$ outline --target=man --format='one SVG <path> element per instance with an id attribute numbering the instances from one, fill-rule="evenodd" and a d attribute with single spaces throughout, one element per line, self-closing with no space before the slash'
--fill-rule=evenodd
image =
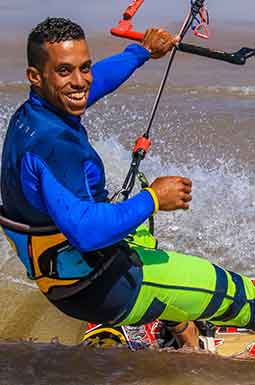
<path id="1" fill-rule="evenodd" d="M 254 328 L 254 286 L 249 279 L 222 269 L 201 258 L 144 247 L 135 241 L 127 242 L 124 238 L 133 233 L 136 238 L 136 229 L 150 216 L 160 210 L 188 209 L 191 198 L 191 181 L 184 177 L 159 177 L 146 189 L 126 201 L 113 204 L 108 202 L 102 161 L 89 142 L 85 128 L 81 125 L 80 118 L 85 109 L 124 82 L 133 72 L 150 58 L 158 58 L 164 55 L 176 41 L 170 34 L 160 29 L 151 29 L 147 31 L 142 45 L 132 44 L 119 54 L 104 60 L 92 66 L 88 47 L 81 27 L 71 21 L 59 18 L 48 18 L 33 30 L 28 39 L 28 60 L 27 77 L 31 85 L 30 97 L 15 113 L 10 122 L 3 149 L 1 190 L 5 217 L 16 223 L 5 222 L 4 231 L 16 249 L 29 274 L 36 280 L 41 290 L 53 304 L 70 316 L 95 323 L 126 324 L 136 325 L 149 322 L 157 318 L 178 323 L 173 332 L 182 334 L 185 342 L 185 327 L 190 325 L 186 320 L 207 319 L 217 324 L 236 325 L 243 327 Z M 42 235 L 41 226 L 56 225 L 60 233 L 52 231 Z M 32 226 L 31 232 L 19 223 Z M 197 339 L 195 331 L 191 339 Z"/>

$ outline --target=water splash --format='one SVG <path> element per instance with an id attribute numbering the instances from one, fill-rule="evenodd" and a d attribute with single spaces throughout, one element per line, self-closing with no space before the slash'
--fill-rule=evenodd
<path id="1" fill-rule="evenodd" d="M 167 91 L 152 130 L 153 146 L 146 159 L 142 164 L 142 168 L 150 181 L 160 175 L 184 175 L 193 179 L 193 199 L 191 209 L 187 212 L 160 213 L 156 219 L 156 232 L 161 245 L 166 248 L 204 256 L 212 261 L 253 276 L 254 267 L 254 249 L 253 220 L 255 212 L 255 177 L 252 165 L 254 161 L 254 146 L 255 142 L 253 124 L 247 124 L 247 118 L 253 121 L 254 109 L 244 95 L 243 103 L 233 104 L 224 95 L 207 97 L 204 90 L 204 99 L 192 94 L 189 89 L 179 94 L 175 88 Z M 105 98 L 87 111 L 84 121 L 88 129 L 91 140 L 104 160 L 106 169 L 108 187 L 111 194 L 121 186 L 129 166 L 131 150 L 136 136 L 143 133 L 154 97 L 152 90 L 146 92 L 136 83 L 131 82 L 130 86 L 122 88 L 121 92 Z M 14 98 L 12 92 L 5 92 L 6 103 L 0 101 L 0 147 L 4 136 L 9 118 L 17 106 L 16 97 L 21 101 L 25 94 L 22 90 Z"/>
<path id="2" fill-rule="evenodd" d="M 189 211 L 181 211 L 169 213 L 160 213 L 156 218 L 156 233 L 162 247 L 192 254 L 204 256 L 214 262 L 250 275 L 254 275 L 255 267 L 254 249 L 255 243 L 253 224 L 255 212 L 254 178 L 243 168 L 240 173 L 233 171 L 233 160 L 218 159 L 219 166 L 215 169 L 207 169 L 195 164 L 195 166 L 163 165 L 160 156 L 149 155 L 142 165 L 142 169 L 150 181 L 159 175 L 182 175 L 190 177 L 193 182 L 193 200 Z M 130 153 L 120 144 L 116 138 L 111 137 L 110 139 L 97 141 L 95 145 L 105 162 L 108 179 L 108 186 L 111 192 L 120 187 L 128 169 L 130 160 Z"/>

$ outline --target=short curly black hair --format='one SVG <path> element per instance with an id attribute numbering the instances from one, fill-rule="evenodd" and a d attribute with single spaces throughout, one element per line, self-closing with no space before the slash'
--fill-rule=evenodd
<path id="1" fill-rule="evenodd" d="M 78 40 L 85 39 L 85 35 L 83 29 L 77 24 L 73 22 L 69 19 L 62 18 L 48 17 L 43 21 L 36 26 L 31 32 L 28 37 L 27 44 L 27 58 L 29 66 L 33 66 L 41 70 L 43 69 L 44 64 L 47 59 L 47 53 L 43 46 L 45 42 L 53 43 L 70 40 Z"/>

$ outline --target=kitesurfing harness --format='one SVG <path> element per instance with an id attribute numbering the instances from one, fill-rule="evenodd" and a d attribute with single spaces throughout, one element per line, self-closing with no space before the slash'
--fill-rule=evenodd
<path id="1" fill-rule="evenodd" d="M 95 251 L 80 253 L 70 244 L 66 238 L 55 226 L 35 227 L 13 221 L 7 218 L 4 214 L 3 206 L 0 207 L 0 224 L 6 237 L 13 249 L 19 256 L 26 267 L 28 278 L 36 281 L 42 292 L 51 300 L 59 300 L 70 296 L 89 286 L 107 270 L 113 263 L 117 259 L 123 270 L 123 274 L 132 286 L 134 283 L 128 272 L 129 266 L 137 264 L 136 256 L 130 249 L 127 242 L 123 241 L 109 247 Z M 79 259 L 80 269 L 81 272 L 88 270 L 88 274 L 71 278 L 63 277 L 58 271 L 58 257 L 63 258 L 66 254 L 68 258 Z M 94 264 L 93 269 L 90 267 Z"/>

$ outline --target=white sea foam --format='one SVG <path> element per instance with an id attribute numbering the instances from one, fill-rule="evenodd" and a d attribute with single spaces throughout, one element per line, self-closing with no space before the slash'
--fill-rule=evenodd
<path id="1" fill-rule="evenodd" d="M 37 287 L 36 283 L 31 283 L 21 278 L 14 277 L 11 275 L 4 274 L 0 273 L 0 281 L 7 281 L 11 283 L 15 284 L 15 286 L 22 286 L 38 290 L 38 285 Z"/>
<path id="2" fill-rule="evenodd" d="M 255 206 L 255 182 L 252 175 L 247 174 L 247 170 L 243 169 L 239 172 L 233 172 L 233 160 L 222 160 L 222 165 L 215 169 L 209 170 L 198 165 L 190 166 L 183 166 L 171 164 L 163 166 L 159 156 L 149 155 L 142 165 L 142 169 L 151 182 L 158 175 L 184 175 L 190 177 L 193 182 L 193 199 L 190 210 L 159 214 L 156 218 L 156 232 L 162 246 L 168 249 L 175 249 L 186 253 L 202 255 L 214 262 L 222 264 L 231 269 L 237 269 L 248 274 L 254 275 L 255 265 L 255 245 L 254 228 Z M 97 150 L 101 153 L 104 159 L 110 188 L 117 188 L 121 186 L 130 161 L 130 154 L 118 141 L 113 138 L 107 140 L 102 140 L 96 143 Z M 217 159 L 220 165 L 221 160 Z"/>

